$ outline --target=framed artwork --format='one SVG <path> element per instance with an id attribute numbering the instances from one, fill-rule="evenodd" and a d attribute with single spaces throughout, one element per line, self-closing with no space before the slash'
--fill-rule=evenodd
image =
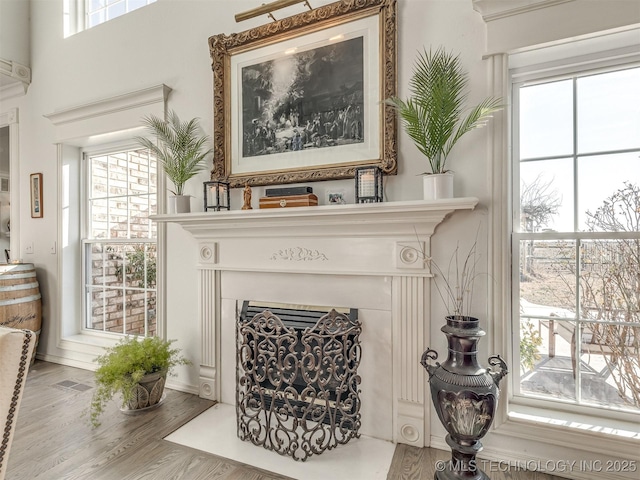
<path id="1" fill-rule="evenodd" d="M 396 95 L 396 0 L 362 0 L 357 2 L 338 2 L 239 33 L 215 35 L 209 38 L 214 81 L 214 153 L 212 178 L 227 178 L 231 187 L 280 184 L 347 178 L 353 178 L 356 166 L 378 165 L 385 174 L 395 174 L 397 170 L 396 136 L 397 126 L 395 111 L 383 103 L 386 98 Z"/>
<path id="2" fill-rule="evenodd" d="M 327 192 L 327 205 L 337 205 L 346 204 L 345 190 L 341 189 L 339 190 L 334 190 Z"/>
<path id="3" fill-rule="evenodd" d="M 43 218 L 43 205 L 42 201 L 43 195 L 43 184 L 42 186 L 43 177 L 42 173 L 35 173 L 30 175 L 31 204 L 31 218 Z"/>

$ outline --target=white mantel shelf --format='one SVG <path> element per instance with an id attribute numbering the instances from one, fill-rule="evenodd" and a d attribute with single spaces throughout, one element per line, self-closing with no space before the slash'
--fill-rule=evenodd
<path id="1" fill-rule="evenodd" d="M 474 197 L 465 197 L 430 201 L 410 201 L 286 208 L 278 208 L 163 215 L 158 215 L 150 217 L 157 222 L 172 222 L 180 225 L 197 239 L 212 238 L 271 236 L 283 236 L 283 229 L 287 230 L 287 235 L 320 237 L 327 236 L 335 237 L 337 228 L 342 235 L 357 236 L 373 236 L 432 235 L 437 225 L 456 210 L 473 210 L 479 201 Z"/>

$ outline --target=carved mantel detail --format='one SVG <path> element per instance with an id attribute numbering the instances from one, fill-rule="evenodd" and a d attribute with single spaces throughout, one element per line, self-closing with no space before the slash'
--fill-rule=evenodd
<path id="1" fill-rule="evenodd" d="M 292 248 L 287 248 L 276 252 L 269 258 L 272 260 L 278 260 L 293 261 L 297 262 L 302 261 L 314 261 L 319 260 L 324 261 L 328 260 L 325 254 L 317 250 L 313 250 L 302 247 L 294 247 Z"/>

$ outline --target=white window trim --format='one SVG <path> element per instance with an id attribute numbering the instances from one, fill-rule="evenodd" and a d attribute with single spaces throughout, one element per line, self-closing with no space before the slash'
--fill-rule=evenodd
<path id="1" fill-rule="evenodd" d="M 13 108 L 5 112 L 0 113 L 0 127 L 8 127 L 9 131 L 9 143 L 10 175 L 9 181 L 10 189 L 10 217 L 12 220 L 12 229 L 9 244 L 10 251 L 14 252 L 12 257 L 20 258 L 19 250 L 20 230 L 20 204 L 19 189 L 15 187 L 19 182 L 20 169 L 19 146 L 19 114 L 17 108 Z"/>
<path id="2" fill-rule="evenodd" d="M 54 126 L 54 136 L 57 143 L 57 187 L 59 192 L 63 192 L 63 168 L 65 156 L 72 147 L 92 148 L 98 145 L 107 148 L 122 142 L 131 142 L 134 136 L 142 134 L 141 118 L 150 115 L 164 117 L 171 88 L 162 83 L 151 87 L 75 106 L 60 108 L 44 116 L 50 120 Z M 99 333 L 91 334 L 81 332 L 81 318 L 68 318 L 64 315 L 62 302 L 58 302 L 55 320 L 50 323 L 51 333 L 56 340 L 57 351 L 48 353 L 44 358 L 56 363 L 88 369 L 95 369 L 94 357 L 103 353 L 103 348 L 114 344 L 118 341 L 112 336 Z M 164 338 L 166 330 L 166 306 L 164 298 L 157 298 L 157 336 Z M 157 199 L 158 205 L 158 213 L 164 213 L 166 202 L 166 182 L 165 175 L 158 171 Z M 166 259 L 158 255 L 157 262 L 157 278 L 156 287 L 158 292 L 163 291 L 166 280 Z M 64 283 L 63 253 L 58 256 L 57 275 L 58 281 L 52 294 L 59 298 L 63 294 L 59 287 Z M 164 251 L 163 246 L 166 242 L 166 225 L 158 225 L 157 237 L 158 251 Z M 62 212 L 63 193 L 59 194 L 57 202 L 57 211 Z M 58 224 L 57 241 L 62 246 L 62 224 Z M 81 161 L 79 149 L 77 161 Z M 80 198 L 84 198 L 84 192 L 80 192 Z M 61 322 L 66 322 L 64 330 Z"/>
<path id="3" fill-rule="evenodd" d="M 494 117 L 494 121 L 489 126 L 490 132 L 488 149 L 492 163 L 487 172 L 487 186 L 491 195 L 491 205 L 489 209 L 488 252 L 488 263 L 493 281 L 488 283 L 489 314 L 496 320 L 490 336 L 488 350 L 508 352 L 507 357 L 512 369 L 519 367 L 514 363 L 511 312 L 511 244 L 510 240 L 512 201 L 511 177 L 512 173 L 511 154 L 512 145 L 511 118 L 511 75 L 528 74 L 535 70 L 548 72 L 554 64 L 538 65 L 526 64 L 526 57 L 539 58 L 545 52 L 533 50 L 515 55 L 499 54 L 488 56 L 491 94 L 505 98 L 505 110 Z M 483 456 L 500 460 L 507 458 L 519 459 L 537 457 L 544 459 L 548 454 L 535 452 L 547 450 L 549 444 L 590 455 L 594 453 L 613 457 L 640 460 L 640 433 L 637 428 L 637 423 L 622 420 L 600 419 L 593 416 L 587 417 L 547 408 L 534 408 L 524 405 L 514 408 L 512 383 L 504 382 L 492 433 L 500 444 L 509 445 L 513 439 L 521 439 L 527 442 L 537 442 L 539 448 L 533 447 L 526 452 L 519 451 L 514 441 L 512 449 L 485 447 Z M 630 39 L 638 40 L 638 29 L 630 36 L 628 31 L 621 33 L 627 39 L 620 39 L 614 51 L 608 49 L 607 54 L 615 53 L 619 58 L 635 59 L 634 54 L 638 57 L 638 45 L 620 45 Z M 589 60 L 584 43 L 570 41 L 558 47 L 578 52 L 578 60 L 582 62 Z M 572 472 L 572 478 L 594 478 L 590 472 Z M 633 478 L 613 473 L 600 478 Z M 556 63 L 555 68 L 568 67 L 568 62 L 564 60 Z M 591 61 L 602 60 L 603 54 L 593 54 Z M 516 60 L 520 62 L 516 70 L 510 71 Z M 611 41 L 613 35 L 607 35 L 602 38 L 607 42 Z M 563 455 L 562 448 L 557 448 L 557 455 Z M 598 39 L 591 38 L 587 41 L 598 43 Z"/>

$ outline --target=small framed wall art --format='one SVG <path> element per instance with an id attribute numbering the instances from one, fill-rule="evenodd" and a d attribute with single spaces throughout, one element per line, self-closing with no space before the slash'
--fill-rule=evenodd
<path id="1" fill-rule="evenodd" d="M 43 218 L 43 174 L 41 173 L 35 173 L 30 175 L 31 204 L 31 218 Z"/>
<path id="2" fill-rule="evenodd" d="M 330 205 L 335 205 L 346 204 L 345 191 L 341 189 L 342 190 L 332 190 L 327 193 L 327 203 Z"/>

